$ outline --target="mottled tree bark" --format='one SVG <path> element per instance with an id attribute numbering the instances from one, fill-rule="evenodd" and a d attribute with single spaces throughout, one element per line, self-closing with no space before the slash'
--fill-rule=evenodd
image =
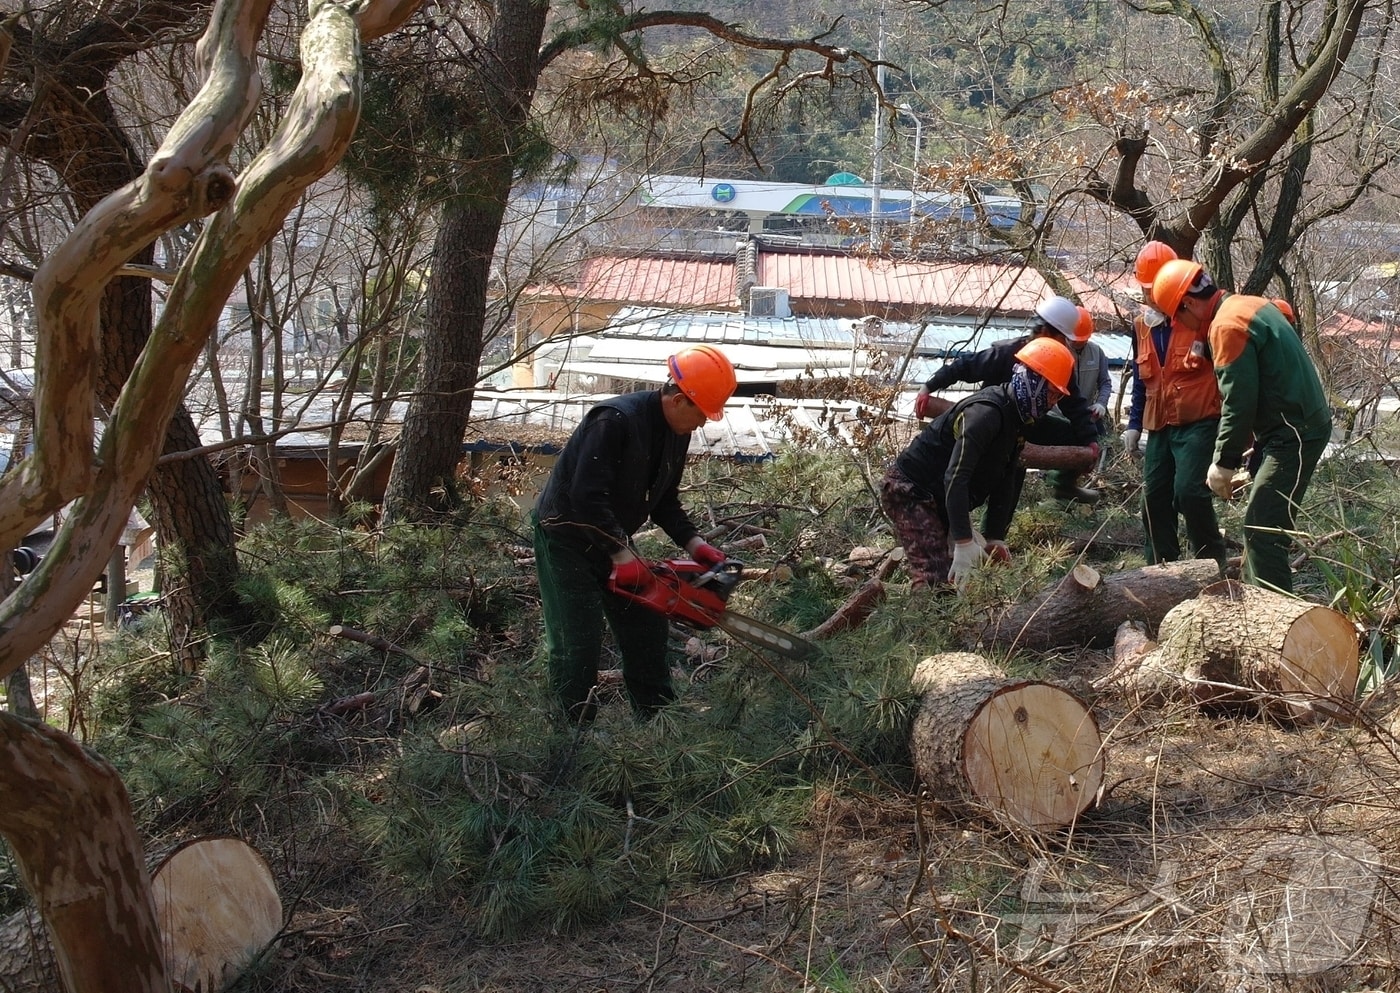
<path id="1" fill-rule="evenodd" d="M 360 4 L 316 3 L 302 35 L 302 74 L 279 129 L 235 181 L 227 162 L 260 94 L 255 57 L 271 0 L 219 0 L 198 50 L 207 83 L 177 120 L 143 174 L 97 203 L 42 265 L 34 280 L 38 328 L 35 453 L 0 479 L 0 547 L 11 547 L 46 514 L 73 503 L 43 562 L 0 606 L 0 677 L 9 674 L 55 634 L 100 573 L 154 464 L 192 368 L 240 275 L 307 188 L 340 161 L 359 118 L 362 36 L 399 25 L 417 0 Z M 56 730 L 0 714 L 0 833 L 9 843 L 45 921 L 65 985 L 74 993 L 170 993 L 148 876 L 125 790 L 112 768 Z M 119 392 L 94 455 L 92 400 L 99 379 L 97 330 L 106 287 L 120 267 L 164 231 L 203 215 L 211 215 L 170 290 L 165 310 Z"/>

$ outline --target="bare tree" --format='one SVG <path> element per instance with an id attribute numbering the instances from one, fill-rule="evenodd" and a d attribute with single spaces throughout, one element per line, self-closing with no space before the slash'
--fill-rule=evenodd
<path id="1" fill-rule="evenodd" d="M 229 293 L 258 250 L 274 235 L 307 186 L 336 165 L 354 131 L 360 106 L 360 41 L 397 28 L 417 0 L 363 4 L 316 3 L 301 37 L 302 75 L 279 131 L 237 177 L 228 164 L 234 144 L 259 96 L 256 50 L 271 2 L 218 2 L 198 51 L 208 74 L 203 88 L 177 120 L 142 174 L 98 203 L 40 267 L 34 280 L 38 327 L 35 451 L 0 483 L 0 544 L 13 545 L 45 514 L 75 501 L 48 557 L 0 606 L 0 677 L 10 672 L 53 635 L 90 588 L 158 456 L 164 431 Z M 110 766 L 54 731 L 0 713 L 0 828 L 48 925 L 64 982 L 71 991 L 166 991 L 170 989 L 148 879 L 125 791 Z M 130 257 L 171 227 L 208 214 L 208 221 L 172 286 L 167 306 L 114 404 L 94 455 L 91 395 L 100 371 L 94 332 L 107 284 Z"/>

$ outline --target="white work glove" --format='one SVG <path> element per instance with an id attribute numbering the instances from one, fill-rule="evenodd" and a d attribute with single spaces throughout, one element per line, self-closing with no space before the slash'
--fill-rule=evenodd
<path id="1" fill-rule="evenodd" d="M 1094 403 L 1090 409 L 1092 419 L 1098 420 L 1106 416 L 1107 413 L 1107 409 L 1105 405 L 1101 403 Z"/>
<path id="2" fill-rule="evenodd" d="M 1130 428 L 1121 433 L 1121 441 L 1128 454 L 1133 458 L 1137 458 L 1141 456 L 1140 447 L 1141 433 L 1140 429 Z"/>
<path id="3" fill-rule="evenodd" d="M 1208 472 L 1206 482 L 1209 489 L 1218 497 L 1224 500 L 1231 500 L 1234 494 L 1234 470 L 1223 467 L 1218 464 L 1212 464 Z"/>
<path id="4" fill-rule="evenodd" d="M 985 558 L 986 552 L 971 539 L 955 543 L 953 551 L 953 561 L 948 577 L 959 593 L 963 592 L 973 573 Z"/>

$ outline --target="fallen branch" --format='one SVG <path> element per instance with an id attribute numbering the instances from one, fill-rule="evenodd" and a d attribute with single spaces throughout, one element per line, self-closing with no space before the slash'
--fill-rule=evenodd
<path id="1" fill-rule="evenodd" d="M 338 637 L 360 643 L 384 652 L 398 654 L 421 664 L 421 660 L 417 659 L 411 652 L 379 636 L 343 625 L 337 624 L 332 626 L 327 630 L 331 636 Z"/>
<path id="2" fill-rule="evenodd" d="M 904 558 L 902 546 L 890 550 L 879 563 L 874 575 L 857 589 L 829 618 L 799 636 L 807 640 L 824 640 L 837 634 L 860 626 L 883 601 L 885 594 L 884 582 Z"/>

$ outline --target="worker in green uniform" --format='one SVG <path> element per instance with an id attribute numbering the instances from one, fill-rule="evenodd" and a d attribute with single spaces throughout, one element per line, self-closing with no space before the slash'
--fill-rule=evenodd
<path id="1" fill-rule="evenodd" d="M 1148 241 L 1138 254 L 1135 274 L 1144 294 L 1139 314 L 1134 323 L 1134 360 L 1128 427 L 1122 436 L 1125 450 L 1137 457 L 1144 428 L 1148 433 L 1143 460 L 1142 518 L 1148 564 L 1174 561 L 1181 557 L 1180 524 L 1184 524 L 1192 557 L 1214 559 L 1224 572 L 1228 556 L 1206 476 L 1212 462 L 1221 406 L 1220 391 L 1212 365 L 1205 357 L 1205 341 L 1196 328 L 1175 325 L 1155 307 L 1147 294 L 1161 266 L 1178 256 L 1163 242 Z"/>
<path id="2" fill-rule="evenodd" d="M 649 518 L 696 561 L 711 567 L 725 562 L 725 554 L 705 541 L 679 502 L 678 490 L 692 433 L 707 421 L 722 420 L 724 406 L 736 388 L 736 373 L 728 358 L 710 344 L 685 347 L 667 360 L 669 379 L 659 390 L 632 393 L 598 402 L 587 414 L 568 441 L 539 496 L 532 516 L 550 684 L 570 720 L 584 724 L 596 714 L 595 694 L 605 619 L 619 650 L 624 685 L 635 713 L 646 718 L 675 697 L 667 654 L 668 617 L 612 592 L 611 583 L 644 593 L 655 581 L 647 562 L 636 554 L 630 538 Z"/>
<path id="3" fill-rule="evenodd" d="M 1252 436 L 1263 457 L 1250 489 L 1245 511 L 1243 576 L 1247 582 L 1292 592 L 1289 546 L 1299 507 L 1332 432 L 1331 413 L 1320 378 L 1296 330 L 1272 301 L 1261 297 L 1227 293 L 1219 289 L 1198 263 L 1180 259 L 1165 263 L 1153 279 L 1151 294 L 1155 306 L 1173 320 L 1194 329 L 1214 367 L 1222 401 L 1214 454 L 1206 482 L 1213 493 L 1225 500 L 1233 497 L 1233 476 L 1242 464 Z"/>

